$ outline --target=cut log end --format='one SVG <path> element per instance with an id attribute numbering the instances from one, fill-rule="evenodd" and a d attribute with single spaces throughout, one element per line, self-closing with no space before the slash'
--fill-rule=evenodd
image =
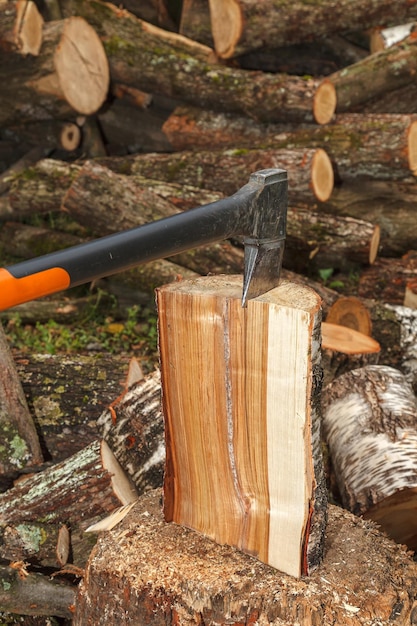
<path id="1" fill-rule="evenodd" d="M 18 0 L 17 5 L 17 17 L 15 27 L 15 38 L 20 53 L 24 55 L 29 54 L 36 56 L 39 54 L 42 42 L 43 19 L 39 12 L 35 3 L 31 1 Z"/>
<path id="2" fill-rule="evenodd" d="M 324 80 L 318 87 L 314 96 L 313 113 L 315 121 L 319 124 L 327 124 L 332 119 L 336 109 L 337 99 L 336 90 L 332 82 L 328 80 Z"/>
<path id="3" fill-rule="evenodd" d="M 334 174 L 332 164 L 328 155 L 323 149 L 318 149 L 315 154 L 312 161 L 311 181 L 314 192 L 319 201 L 324 202 L 330 198 L 334 185 Z"/>
<path id="4" fill-rule="evenodd" d="M 122 468 L 108 445 L 106 441 L 102 440 L 100 449 L 103 467 L 112 475 L 111 481 L 114 492 L 122 504 L 125 505 L 133 502 L 137 499 L 138 494 L 132 482 Z"/>
<path id="5" fill-rule="evenodd" d="M 68 123 L 63 126 L 61 130 L 59 139 L 61 148 L 69 152 L 77 149 L 80 144 L 81 140 L 81 130 L 76 124 Z"/>
<path id="6" fill-rule="evenodd" d="M 380 347 L 379 343 L 370 337 L 352 329 L 341 325 L 327 322 L 322 322 L 322 347 L 328 349 L 346 354 L 361 354 L 376 353 L 380 351 Z"/>
<path id="7" fill-rule="evenodd" d="M 108 91 L 110 79 L 107 58 L 101 41 L 94 29 L 82 17 L 71 17 L 66 20 L 61 39 L 55 53 L 54 62 L 60 86 L 64 97 L 73 109 L 78 112 L 87 115 L 95 113 L 105 101 Z"/>
<path id="8" fill-rule="evenodd" d="M 234 55 L 236 46 L 242 36 L 243 28 L 243 18 L 241 9 L 237 0 L 209 0 L 212 33 L 216 52 L 219 57 L 226 59 Z"/>
<path id="9" fill-rule="evenodd" d="M 369 249 L 369 264 L 372 265 L 375 261 L 377 257 L 379 249 L 380 239 L 380 229 L 379 225 L 375 225 L 373 233 L 371 239 Z"/>
<path id="10" fill-rule="evenodd" d="M 352 296 L 339 298 L 330 308 L 327 315 L 326 320 L 327 323 L 335 324 L 347 327 L 366 335 L 371 336 L 372 325 L 370 313 L 361 300 Z"/>
<path id="11" fill-rule="evenodd" d="M 415 177 L 417 174 L 417 121 L 411 123 L 408 132 L 408 160 L 410 169 Z"/>
<path id="12" fill-rule="evenodd" d="M 395 493 L 374 506 L 363 514 L 364 519 L 370 519 L 377 523 L 387 534 L 387 535 L 398 543 L 403 544 L 412 550 L 417 550 L 417 530 L 415 525 L 415 521 L 417 500 L 417 487 L 410 487 Z"/>

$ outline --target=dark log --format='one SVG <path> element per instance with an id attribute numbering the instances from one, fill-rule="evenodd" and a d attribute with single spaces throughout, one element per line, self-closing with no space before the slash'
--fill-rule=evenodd
<path id="1" fill-rule="evenodd" d="M 39 573 L 27 572 L 23 563 L 21 568 L 9 566 L 0 565 L 0 576 L 2 583 L 0 590 L 0 610 L 20 615 L 47 616 L 55 616 L 69 619 L 73 618 L 76 595 L 76 586 L 51 579 Z"/>
<path id="2" fill-rule="evenodd" d="M 109 61 L 111 76 L 114 81 L 133 86 L 150 93 L 155 93 L 180 99 L 186 102 L 216 109 L 243 113 L 259 119 L 274 121 L 311 121 L 315 119 L 321 123 L 329 122 L 334 112 L 333 101 L 326 111 L 317 97 L 316 88 L 320 83 L 320 91 L 326 91 L 320 80 L 274 74 L 245 71 L 217 63 L 212 49 L 174 33 L 169 33 L 140 20 L 128 12 L 101 2 L 85 2 L 74 0 L 73 5 L 77 14 L 83 16 L 97 31 L 102 39 Z"/>
<path id="3" fill-rule="evenodd" d="M 6 336 L 0 324 L 0 461 L 0 482 L 6 481 L 17 474 L 23 469 L 42 463 L 43 457 L 40 444 L 34 423 L 28 407 L 11 352 L 9 348 Z"/>
<path id="4" fill-rule="evenodd" d="M 414 83 L 410 83 L 403 87 L 386 93 L 376 97 L 366 103 L 360 107 L 361 112 L 365 114 L 381 113 L 402 114 L 417 114 L 417 85 Z"/>
<path id="5" fill-rule="evenodd" d="M 353 512 L 363 514 L 369 519 L 375 520 L 390 537 L 414 550 L 417 546 L 417 535 L 414 516 L 417 487 L 416 421 L 417 417 L 417 403 L 415 395 L 403 375 L 394 368 L 375 365 L 355 370 L 341 376 L 324 389 L 322 399 L 324 437 L 328 441 L 333 466 L 344 505 Z"/>
<path id="6" fill-rule="evenodd" d="M 24 57 L 18 54 L 0 52 L 0 79 L 2 86 L 0 99 L 1 107 L 0 123 L 5 124 L 20 123 L 23 119 L 68 118 L 74 110 L 84 114 L 92 114 L 102 105 L 107 95 L 109 80 L 109 73 L 106 56 L 102 45 L 94 30 L 86 21 L 79 17 L 74 17 L 63 21 L 46 23 L 44 30 L 43 43 L 39 56 Z M 13 81 L 10 77 L 11 67 L 13 72 Z"/>
<path id="7" fill-rule="evenodd" d="M 325 203 L 320 205 L 320 210 L 337 215 L 350 216 L 361 220 L 366 214 L 366 218 L 371 224 L 379 225 L 381 230 L 380 247 L 379 255 L 387 257 L 395 257 L 402 256 L 415 247 L 415 229 L 416 221 L 415 206 L 417 198 L 417 188 L 415 182 L 398 181 L 358 180 L 334 188 L 331 198 Z"/>
<path id="8" fill-rule="evenodd" d="M 179 26 L 179 30 L 180 34 L 213 48 L 214 45 L 210 19 L 210 9 L 207 0 L 184 0 L 182 3 L 181 18 Z"/>
<path id="9" fill-rule="evenodd" d="M 216 52 L 223 58 L 234 57 L 247 51 L 256 49 L 262 46 L 276 47 L 294 43 L 302 43 L 316 39 L 326 35 L 350 31 L 363 30 L 372 26 L 394 25 L 417 17 L 417 12 L 415 6 L 403 0 L 396 2 L 395 7 L 388 0 L 384 0 L 376 5 L 370 0 L 341 1 L 337 7 L 329 0 L 321 0 L 312 4 L 307 0 L 303 0 L 295 5 L 289 0 L 258 2 L 254 0 L 210 0 L 211 23 Z"/>
<path id="10" fill-rule="evenodd" d="M 374 267 L 364 269 L 360 276 L 358 290 L 358 294 L 364 298 L 377 298 L 386 303 L 408 306 L 412 308 L 417 308 L 406 302 L 407 294 L 407 285 L 417 279 L 417 252 L 409 252 L 400 259 L 390 259 L 382 258 L 377 260 Z"/>
<path id="11" fill-rule="evenodd" d="M 63 248 L 79 244 L 84 240 L 81 237 L 57 230 L 38 226 L 32 226 L 26 225 L 16 222 L 6 222 L 2 227 L 0 231 L 0 241 L 3 251 L 11 256 L 25 258 L 29 258 L 42 255 Z"/>
<path id="12" fill-rule="evenodd" d="M 249 178 L 251 173 L 257 170 L 272 167 L 286 169 L 289 174 L 289 193 L 292 202 L 311 201 L 318 198 L 330 198 L 333 188 L 333 170 L 326 152 L 322 149 L 314 150 L 304 148 L 279 150 L 271 149 L 241 149 L 217 151 L 187 151 L 171 154 L 136 155 L 130 157 L 131 173 L 138 174 L 150 178 L 222 192 L 227 195 L 235 193 Z M 102 163 L 112 168 L 112 161 L 104 159 Z"/>
<path id="13" fill-rule="evenodd" d="M 43 20 L 34 2 L 25 0 L 21 0 L 11 3 L 2 3 L 0 6 L 0 49 L 25 55 L 29 54 L 34 56 L 38 55 L 42 44 L 43 34 Z"/>
<path id="14" fill-rule="evenodd" d="M 281 574 L 275 570 L 234 549 L 216 544 L 201 535 L 177 525 L 164 523 L 161 512 L 160 491 L 155 491 L 143 496 L 117 529 L 101 537 L 91 556 L 84 579 L 81 583 L 74 618 L 74 626 L 110 626 L 132 622 L 149 626 L 184 624 L 228 624 L 232 626 L 255 624 L 268 624 L 276 626 L 309 626 L 313 624 L 364 626 L 371 620 L 401 625 L 411 622 L 416 596 L 417 565 L 403 547 L 389 540 L 369 521 L 364 521 L 335 506 L 329 506 L 329 519 L 325 541 L 326 548 L 323 562 L 311 576 L 300 580 Z"/>
<path id="15" fill-rule="evenodd" d="M 260 124 L 253 120 L 243 117 L 196 108 L 183 106 L 176 108 L 163 125 L 163 130 L 175 150 L 201 150 L 209 144 L 213 149 L 225 149 L 252 148 L 258 145 L 264 148 L 279 149 L 325 148 L 336 170 L 338 179 L 346 180 L 362 176 L 392 180 L 411 177 L 417 167 L 417 119 L 414 115 L 376 114 L 339 114 L 334 123 L 321 126 L 306 125 L 294 127 L 275 124 Z"/>
<path id="16" fill-rule="evenodd" d="M 414 82 L 414 77 L 417 65 L 417 41 L 416 34 L 412 33 L 407 39 L 386 50 L 375 53 L 364 59 L 327 77 L 336 90 L 336 112 L 352 111 L 374 98 L 381 96 L 388 92 L 398 89 Z"/>

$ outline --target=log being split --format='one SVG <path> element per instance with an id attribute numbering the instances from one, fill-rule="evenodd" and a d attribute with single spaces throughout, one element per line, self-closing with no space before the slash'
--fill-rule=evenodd
<path id="1" fill-rule="evenodd" d="M 73 17 L 62 21 L 46 23 L 44 30 L 42 47 L 38 56 L 24 57 L 20 54 L 0 53 L 1 64 L 0 77 L 2 88 L 0 96 L 1 109 L 0 122 L 9 124 L 24 119 L 44 119 L 50 117 L 65 118 L 74 111 L 88 115 L 96 112 L 102 105 L 107 95 L 109 84 L 109 70 L 106 56 L 102 43 L 93 28 L 82 17 Z M 9 79 L 13 67 L 13 80 Z"/>
<path id="2" fill-rule="evenodd" d="M 412 550 L 417 548 L 417 531 L 415 514 L 417 493 L 417 402 L 412 390 L 402 373 L 391 367 L 373 365 L 351 371 L 339 377 L 324 389 L 322 396 L 323 424 L 324 434 L 329 446 L 333 466 L 344 505 L 350 510 L 375 521 L 396 541 L 407 544 Z"/>
<path id="3" fill-rule="evenodd" d="M 297 576 L 311 572 L 321 560 L 326 512 L 326 497 L 322 479 L 319 420 L 316 410 L 321 377 L 319 373 L 320 299 L 314 292 L 298 285 L 285 283 L 264 295 L 249 301 L 246 309 L 241 306 L 241 277 L 207 277 L 192 281 L 183 281 L 157 290 L 164 414 L 166 433 L 166 465 L 164 489 L 164 506 L 165 518 L 195 529 L 223 544 L 234 545 L 285 572 Z"/>

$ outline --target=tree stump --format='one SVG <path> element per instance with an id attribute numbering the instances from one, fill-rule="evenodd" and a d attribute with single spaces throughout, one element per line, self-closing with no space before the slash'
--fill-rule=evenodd
<path id="1" fill-rule="evenodd" d="M 109 626 L 129 624 L 152 626 L 252 625 L 267 626 L 370 626 L 374 624 L 411 625 L 416 616 L 417 565 L 405 550 L 380 533 L 372 522 L 362 520 L 335 506 L 329 506 L 329 518 L 326 532 L 324 560 L 310 577 L 298 579 L 285 575 L 232 547 L 219 545 L 200 534 L 175 524 L 164 522 L 161 510 L 160 490 L 143 495 L 120 525 L 100 538 L 90 557 L 76 603 L 73 626 Z"/>

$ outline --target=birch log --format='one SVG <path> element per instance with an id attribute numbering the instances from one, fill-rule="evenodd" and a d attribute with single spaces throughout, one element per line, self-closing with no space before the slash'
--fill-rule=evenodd
<path id="1" fill-rule="evenodd" d="M 319 372 L 320 298 L 311 290 L 287 282 L 264 295 L 249 301 L 246 309 L 241 306 L 242 281 L 240 277 L 207 277 L 163 287 L 157 291 L 164 415 L 166 434 L 166 464 L 164 488 L 164 510 L 166 519 L 192 528 L 215 539 L 218 543 L 234 545 L 285 572 L 297 576 L 311 572 L 322 559 L 323 535 L 326 516 L 326 496 L 323 488 L 317 398 L 321 377 Z"/>
<path id="2" fill-rule="evenodd" d="M 417 404 L 415 395 L 401 372 L 388 366 L 370 365 L 342 375 L 325 388 L 322 395 L 323 422 L 324 434 L 329 446 L 332 462 L 343 502 L 348 509 L 375 521 L 396 541 L 407 544 L 412 550 L 417 548 L 417 529 L 415 515 L 417 492 Z"/>

